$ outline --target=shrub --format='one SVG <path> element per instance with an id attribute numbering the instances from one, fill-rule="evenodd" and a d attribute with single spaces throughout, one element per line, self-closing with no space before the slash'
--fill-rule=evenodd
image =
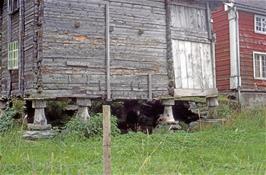
<path id="1" fill-rule="evenodd" d="M 47 104 L 46 113 L 50 114 L 48 115 L 60 116 L 64 115 L 64 111 L 68 104 L 68 102 L 64 101 L 49 101 Z"/>
<path id="2" fill-rule="evenodd" d="M 261 129 L 265 130 L 266 122 L 266 108 L 256 108 L 254 109 L 244 109 L 242 112 L 235 115 L 227 122 L 227 126 L 234 129 L 241 129 L 249 131 L 253 130 L 257 131 Z"/>
<path id="3" fill-rule="evenodd" d="M 74 111 L 70 111 L 66 110 L 67 106 L 72 103 L 70 102 L 72 101 L 64 100 L 56 101 L 48 101 L 47 106 L 47 107 L 45 110 L 45 112 L 47 119 L 51 125 L 61 127 L 63 126 L 69 121 L 71 117 L 74 113 Z"/>
<path id="4" fill-rule="evenodd" d="M 220 95 L 222 96 L 219 96 L 218 101 L 219 99 L 219 105 L 216 110 L 217 110 L 217 117 L 220 118 L 230 118 L 234 113 L 239 111 L 240 109 L 240 107 L 237 101 L 229 99 L 227 96 Z"/>
<path id="5" fill-rule="evenodd" d="M 15 117 L 17 113 L 15 109 L 13 108 L 7 108 L 4 112 L 1 118 L 0 119 L 0 133 L 6 132 L 7 131 L 11 129 L 12 127 L 13 129 L 14 123 L 14 117 Z"/>
<path id="6" fill-rule="evenodd" d="M 22 116 L 24 112 L 25 102 L 25 101 L 20 99 L 14 98 L 11 100 L 12 104 L 12 108 L 15 112 L 16 110 L 16 114 L 18 117 L 19 118 L 24 117 Z"/>
<path id="7" fill-rule="evenodd" d="M 89 137 L 87 138 L 97 137 L 101 137 L 103 133 L 103 127 L 102 125 L 103 117 L 102 113 L 97 113 L 91 117 L 87 122 L 82 121 L 81 119 L 77 117 L 73 117 L 66 125 L 66 130 L 67 134 L 82 136 Z M 117 127 L 117 119 L 115 116 L 111 116 L 111 132 L 112 136 L 116 136 L 116 135 L 120 134 L 120 130 Z"/>

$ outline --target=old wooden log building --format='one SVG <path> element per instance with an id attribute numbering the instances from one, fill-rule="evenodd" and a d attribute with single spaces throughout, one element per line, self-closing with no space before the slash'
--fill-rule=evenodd
<path id="1" fill-rule="evenodd" d="M 93 99 L 121 100 L 130 99 L 169 99 L 162 102 L 166 107 L 165 114 L 169 116 L 169 121 L 174 120 L 171 116 L 171 107 L 174 103 L 175 98 L 187 96 L 194 96 L 207 97 L 210 106 L 216 105 L 215 97 L 217 96 L 214 59 L 214 39 L 212 33 L 211 14 L 208 0 L 113 0 L 0 0 L 0 16 L 1 50 L 0 57 L 1 61 L 0 78 L 1 84 L 0 89 L 1 99 L 8 99 L 13 96 L 19 96 L 27 100 L 33 101 L 33 106 L 35 110 L 34 125 L 46 125 L 44 110 L 47 100 L 65 98 L 74 98 L 80 107 L 80 111 L 85 118 L 87 114 L 87 107 Z"/>

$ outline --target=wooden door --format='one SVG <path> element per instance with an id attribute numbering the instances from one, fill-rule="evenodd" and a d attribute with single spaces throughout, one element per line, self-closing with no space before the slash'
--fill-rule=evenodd
<path id="1" fill-rule="evenodd" d="M 173 40 L 173 50 L 174 66 L 175 76 L 176 88 L 189 89 L 208 89 L 213 88 L 213 83 L 212 64 L 211 55 L 210 50 L 211 52 L 210 44 L 201 43 L 186 41 Z"/>

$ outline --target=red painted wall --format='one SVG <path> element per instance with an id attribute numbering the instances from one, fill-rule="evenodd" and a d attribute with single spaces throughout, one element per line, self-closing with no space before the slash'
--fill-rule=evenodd
<path id="1" fill-rule="evenodd" d="M 226 11 L 225 13 L 223 6 L 222 6 L 212 13 L 213 23 L 213 27 L 214 31 L 216 34 L 216 77 L 217 87 L 219 91 L 226 91 L 230 90 L 230 47 L 229 30 L 229 26 L 228 15 Z"/>
<path id="2" fill-rule="evenodd" d="M 242 85 L 242 89 L 255 89 L 257 88 L 266 90 L 266 81 L 260 80 L 256 80 L 254 79 L 253 62 L 253 51 L 264 52 L 266 52 L 266 36 L 265 34 L 261 34 L 255 33 L 254 26 L 254 14 L 249 12 L 239 11 L 239 21 L 240 43 L 240 51 L 241 69 Z"/>

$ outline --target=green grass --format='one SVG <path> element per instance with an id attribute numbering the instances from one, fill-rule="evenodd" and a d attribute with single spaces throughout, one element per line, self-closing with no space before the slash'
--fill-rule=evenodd
<path id="1" fill-rule="evenodd" d="M 171 134 L 163 134 L 145 135 L 140 133 L 136 134 L 132 133 L 112 138 L 112 170 L 113 174 L 197 174 L 209 174 L 213 175 L 218 174 L 231 174 L 266 175 L 266 109 L 256 109 L 258 110 L 247 111 L 232 117 L 230 121 L 223 127 L 218 127 L 209 129 L 199 132 L 190 133 L 182 132 Z M 1 136 L 0 141 L 0 174 L 17 174 L 21 175 L 28 174 L 34 175 L 77 174 L 102 174 L 102 143 L 101 139 L 81 139 L 76 137 L 56 138 L 51 140 L 33 141 L 27 141 L 20 138 L 21 132 L 19 129 Z"/>

